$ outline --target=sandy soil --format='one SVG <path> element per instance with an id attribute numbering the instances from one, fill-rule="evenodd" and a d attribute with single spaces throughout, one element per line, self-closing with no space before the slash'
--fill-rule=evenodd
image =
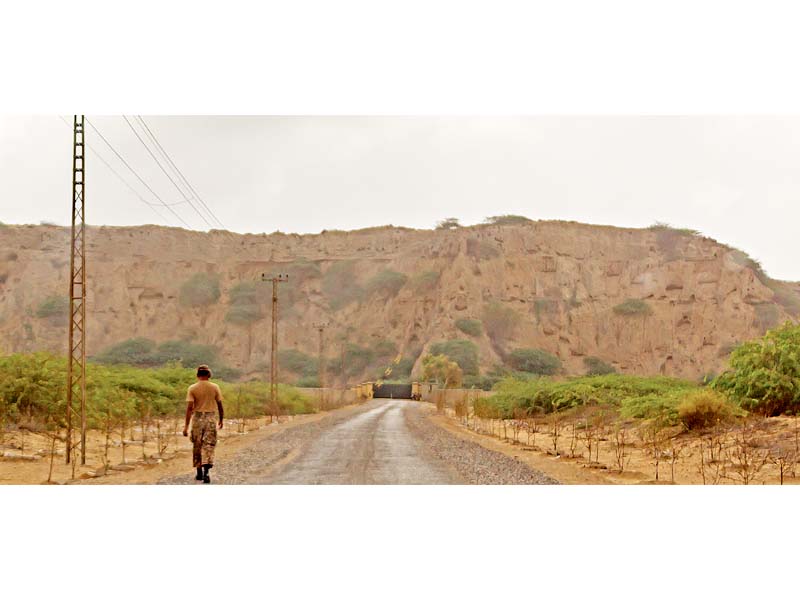
<path id="1" fill-rule="evenodd" d="M 192 471 L 191 458 L 191 442 L 181 434 L 182 423 L 175 434 L 173 422 L 161 424 L 169 431 L 162 431 L 162 447 L 167 446 L 159 455 L 154 427 L 147 434 L 147 442 L 142 444 L 141 428 L 133 428 L 133 435 L 126 435 L 124 460 L 119 434 L 115 435 L 108 453 L 108 471 L 104 467 L 105 436 L 99 431 L 89 431 L 87 437 L 87 462 L 85 466 L 76 465 L 73 480 L 73 467 L 64 463 L 64 444 L 58 440 L 52 467 L 51 483 L 134 484 L 154 483 L 165 477 Z M 50 467 L 51 438 L 39 434 L 16 432 L 5 434 L 1 448 L 3 455 L 0 459 L 0 484 L 34 484 L 47 483 Z M 296 426 L 322 419 L 326 413 L 283 417 L 271 423 L 268 418 L 248 420 L 245 433 L 239 433 L 236 420 L 227 420 L 219 438 L 216 455 L 218 460 L 222 460 L 267 437 Z"/>
<path id="2" fill-rule="evenodd" d="M 620 471 L 612 439 L 601 440 L 598 455 L 593 449 L 591 462 L 585 445 L 579 436 L 574 445 L 574 456 L 571 456 L 572 437 L 570 423 L 565 423 L 557 444 L 558 453 L 553 451 L 552 438 L 545 424 L 528 443 L 527 431 L 520 431 L 516 442 L 512 427 L 507 422 L 505 432 L 500 421 L 490 423 L 487 432 L 478 432 L 466 427 L 463 419 L 457 418 L 449 408 L 445 414 L 432 415 L 431 421 L 453 434 L 480 444 L 488 449 L 511 456 L 565 484 L 703 484 L 703 471 L 706 484 L 742 484 L 739 434 L 736 428 L 715 432 L 683 433 L 678 429 L 666 431 L 659 461 L 659 479 L 655 479 L 655 460 L 652 450 L 640 438 L 641 431 L 631 428 L 628 436 L 624 468 Z M 776 417 L 759 421 L 750 441 L 751 462 L 761 462 L 769 449 L 774 456 L 781 454 L 789 457 L 784 468 L 784 484 L 799 484 L 800 480 L 797 462 L 800 456 L 796 451 L 800 423 L 794 417 Z M 780 484 L 780 466 L 768 460 L 753 475 L 750 484 Z M 708 463 L 708 448 L 711 441 L 721 449 L 719 460 Z M 672 466 L 672 447 L 679 448 Z M 706 450 L 701 463 L 701 445 Z"/>

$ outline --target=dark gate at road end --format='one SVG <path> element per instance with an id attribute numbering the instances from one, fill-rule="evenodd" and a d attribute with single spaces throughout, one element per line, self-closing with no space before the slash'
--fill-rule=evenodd
<path id="1" fill-rule="evenodd" d="M 374 398 L 411 399 L 412 395 L 412 384 L 391 384 L 385 383 L 380 386 L 375 385 L 373 395 Z"/>

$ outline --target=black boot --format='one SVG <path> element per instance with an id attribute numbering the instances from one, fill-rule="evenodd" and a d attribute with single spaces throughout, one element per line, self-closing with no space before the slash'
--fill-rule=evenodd
<path id="1" fill-rule="evenodd" d="M 206 464 L 207 465 L 203 465 L 203 482 L 206 484 L 210 484 L 211 480 L 210 479 L 209 473 L 209 469 L 212 468 L 212 465 Z"/>
<path id="2" fill-rule="evenodd" d="M 197 467 L 196 470 L 196 475 L 195 479 L 201 482 L 204 478 L 203 470 L 202 467 Z"/>

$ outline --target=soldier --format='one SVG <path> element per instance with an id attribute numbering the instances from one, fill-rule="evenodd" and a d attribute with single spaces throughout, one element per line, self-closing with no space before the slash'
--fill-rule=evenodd
<path id="1" fill-rule="evenodd" d="M 187 407 L 183 435 L 187 437 L 190 420 L 192 421 L 191 439 L 193 444 L 193 465 L 196 469 L 196 480 L 210 483 L 209 469 L 213 466 L 214 453 L 217 439 L 217 427 L 223 429 L 223 396 L 218 385 L 209 381 L 211 377 L 211 371 L 208 365 L 200 365 L 197 369 L 197 382 L 189 386 L 187 394 Z"/>

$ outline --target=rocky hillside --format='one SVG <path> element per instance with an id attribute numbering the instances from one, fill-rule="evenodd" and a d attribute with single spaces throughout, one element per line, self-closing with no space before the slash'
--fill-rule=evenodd
<path id="1" fill-rule="evenodd" d="M 486 225 L 434 231 L 384 227 L 349 232 L 331 231 L 315 235 L 242 235 L 219 231 L 204 233 L 161 227 L 92 227 L 88 232 L 88 353 L 95 356 L 115 344 L 139 336 L 160 343 L 173 340 L 216 346 L 222 361 L 251 375 L 264 370 L 269 357 L 271 284 L 261 283 L 261 274 L 289 273 L 289 283 L 280 284 L 280 348 L 297 352 L 283 353 L 294 377 L 313 374 L 313 364 L 301 364 L 318 353 L 318 336 L 313 323 L 325 322 L 326 361 L 332 378 L 351 380 L 372 377 L 395 358 L 403 358 L 396 371 L 419 369 L 419 356 L 437 342 L 459 339 L 475 343 L 481 373 L 507 361 L 514 348 L 538 348 L 560 357 L 564 373 L 584 373 L 587 359 L 600 359 L 620 372 L 697 377 L 720 370 L 731 347 L 799 313 L 798 284 L 772 281 L 744 253 L 690 232 L 663 227 L 640 230 L 585 225 L 571 222 L 531 222 L 506 225 Z M 63 298 L 68 288 L 68 229 L 52 226 L 0 226 L 0 352 L 66 349 L 66 317 Z"/>

